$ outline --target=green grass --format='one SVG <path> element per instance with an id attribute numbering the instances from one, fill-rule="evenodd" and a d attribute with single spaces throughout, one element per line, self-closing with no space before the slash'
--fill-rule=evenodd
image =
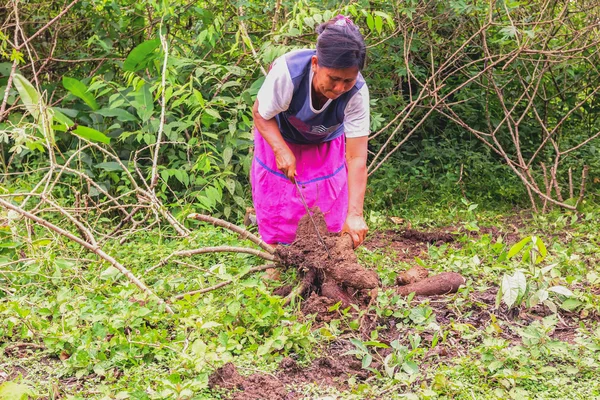
<path id="1" fill-rule="evenodd" d="M 285 272 L 280 283 L 263 280 L 258 273 L 239 280 L 235 276 L 263 262 L 251 255 L 201 255 L 181 260 L 189 265 L 171 263 L 150 272 L 145 271 L 175 250 L 240 243 L 236 237 L 220 229 L 198 224 L 191 238 L 179 240 L 157 230 L 138 234 L 123 244 L 108 242 L 106 249 L 163 298 L 234 278 L 236 283 L 215 291 L 172 302 L 176 315 L 170 315 L 112 268 L 77 247 L 37 230 L 33 243 L 17 239 L 23 232 L 20 224 L 4 231 L 0 282 L 0 379 L 27 386 L 37 397 L 162 399 L 181 398 L 219 398 L 223 393 L 207 387 L 209 373 L 226 362 L 233 361 L 243 374 L 275 371 L 281 358 L 291 355 L 306 366 L 335 340 L 347 343 L 363 361 L 385 361 L 383 354 L 393 332 L 397 335 L 386 368 L 377 368 L 366 382 L 351 378 L 349 392 L 309 385 L 301 388 L 308 398 L 329 395 L 336 398 L 506 399 L 596 398 L 600 341 L 598 289 L 600 283 L 598 209 L 590 208 L 584 214 L 554 213 L 533 218 L 483 211 L 468 202 L 408 217 L 416 230 L 451 226 L 457 236 L 456 243 L 429 246 L 418 258 L 431 271 L 459 271 L 468 281 L 458 293 L 439 300 L 400 299 L 388 290 L 366 312 L 378 318 L 368 339 L 359 335 L 355 315 L 340 310 L 339 320 L 324 325 L 315 323 L 271 293 L 275 286 L 294 281 L 294 272 Z M 482 293 L 499 286 L 504 276 L 521 269 L 526 277 L 528 293 L 517 299 L 511 312 L 501 300 L 500 310 L 482 300 Z M 369 250 L 357 251 L 362 263 L 377 270 L 384 285 L 392 285 L 396 272 L 408 268 L 418 260 L 398 262 L 394 252 L 384 248 Z M 523 259 L 526 249 L 508 259 L 507 254 L 515 241 L 533 235 L 543 240 L 548 254 L 538 265 Z M 544 305 L 529 305 L 532 292 L 554 286 L 570 288 L 573 297 L 550 292 L 548 298 L 557 309 L 558 318 Z M 370 213 L 370 226 L 383 230 L 396 227 L 381 214 Z M 501 240 L 477 230 L 492 226 L 512 235 Z M 24 254 L 30 261 L 6 264 Z M 544 316 L 531 317 L 540 310 L 546 310 Z M 391 319 L 395 322 L 393 330 L 386 322 Z"/>

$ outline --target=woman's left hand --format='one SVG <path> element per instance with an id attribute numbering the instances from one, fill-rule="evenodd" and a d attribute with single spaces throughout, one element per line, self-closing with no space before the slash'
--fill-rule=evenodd
<path id="1" fill-rule="evenodd" d="M 362 215 L 348 215 L 346 219 L 341 232 L 349 234 L 352 239 L 354 248 L 358 247 L 365 239 L 368 231 L 368 227 Z"/>

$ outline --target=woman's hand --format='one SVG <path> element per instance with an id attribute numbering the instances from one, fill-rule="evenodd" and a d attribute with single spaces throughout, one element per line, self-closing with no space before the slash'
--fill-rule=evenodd
<path id="1" fill-rule="evenodd" d="M 342 233 L 348 233 L 352 238 L 354 247 L 359 246 L 364 240 L 368 231 L 368 228 L 363 217 L 363 206 L 367 180 L 367 170 L 366 166 L 368 137 L 360 137 L 356 138 L 346 138 L 346 158 L 348 169 L 348 212 L 346 220 L 342 229 Z"/>
<path id="2" fill-rule="evenodd" d="M 254 102 L 253 111 L 253 118 L 255 125 L 259 132 L 272 149 L 276 159 L 276 166 L 284 175 L 294 183 L 295 183 L 296 170 L 296 159 L 293 153 L 288 146 L 282 136 L 277 122 L 275 118 L 267 120 L 262 117 L 258 111 L 259 106 L 258 99 Z"/>
<path id="3" fill-rule="evenodd" d="M 354 248 L 358 247 L 365 239 L 368 231 L 368 227 L 362 215 L 348 215 L 343 226 L 342 230 L 342 234 L 346 233 L 349 234 L 352 239 Z"/>
<path id="4" fill-rule="evenodd" d="M 276 164 L 278 169 L 289 179 L 293 182 L 295 182 L 296 170 L 296 159 L 293 153 L 286 144 L 274 150 L 274 154 L 276 158 Z"/>

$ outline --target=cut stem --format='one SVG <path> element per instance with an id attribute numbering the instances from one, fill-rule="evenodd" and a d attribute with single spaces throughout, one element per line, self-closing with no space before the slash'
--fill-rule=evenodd
<path id="1" fill-rule="evenodd" d="M 243 239 L 247 239 L 251 241 L 259 246 L 271 254 L 275 253 L 274 247 L 268 244 L 258 237 L 245 229 L 221 219 L 206 215 L 193 213 L 188 215 L 187 219 L 194 219 L 205 222 L 208 222 L 216 226 L 219 226 L 234 232 L 238 234 Z"/>

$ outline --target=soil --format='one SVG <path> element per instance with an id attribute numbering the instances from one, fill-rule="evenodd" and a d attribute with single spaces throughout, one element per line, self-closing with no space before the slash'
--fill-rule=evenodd
<path id="1" fill-rule="evenodd" d="M 294 400 L 304 398 L 304 394 L 293 389 L 303 384 L 314 383 L 325 386 L 332 386 L 343 390 L 347 389 L 347 378 L 352 375 L 361 380 L 367 379 L 368 372 L 362 369 L 360 361 L 346 356 L 326 357 L 316 359 L 309 367 L 301 368 L 292 358 L 286 357 L 280 363 L 277 374 L 269 374 L 257 373 L 243 377 L 232 363 L 228 363 L 214 372 L 209 379 L 209 387 L 214 388 L 219 387 L 230 390 L 229 399 L 234 400 Z"/>
<path id="2" fill-rule="evenodd" d="M 412 229 L 408 229 L 403 232 L 402 236 L 406 239 L 421 242 L 433 244 L 449 243 L 454 241 L 454 237 L 452 234 L 445 232 L 423 232 Z"/>
<path id="3" fill-rule="evenodd" d="M 428 244 L 434 244 L 439 245 L 445 243 L 454 243 L 454 237 L 452 233 L 456 229 L 448 227 L 435 232 L 423 232 L 412 229 L 408 229 L 400 231 L 396 230 L 386 230 L 378 231 L 371 235 L 362 245 L 369 250 L 383 249 L 395 251 L 398 261 L 409 262 L 413 262 L 415 257 L 425 257 L 427 254 Z"/>

